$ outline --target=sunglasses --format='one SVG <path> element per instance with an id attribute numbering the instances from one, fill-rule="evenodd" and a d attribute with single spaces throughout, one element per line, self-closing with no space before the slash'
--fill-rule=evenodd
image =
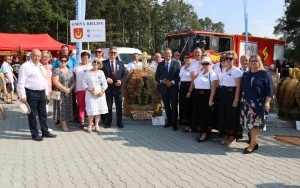
<path id="1" fill-rule="evenodd" d="M 60 62 L 67 62 L 67 60 L 60 60 Z"/>
<path id="2" fill-rule="evenodd" d="M 253 63 L 260 62 L 257 60 L 252 60 L 249 62 Z"/>
<path id="3" fill-rule="evenodd" d="M 102 53 L 102 51 L 96 51 L 93 53 Z"/>
<path id="4" fill-rule="evenodd" d="M 101 63 L 97 61 L 93 61 L 93 63 L 99 64 Z"/>
<path id="5" fill-rule="evenodd" d="M 235 58 L 230 57 L 226 57 L 225 60 L 229 60 L 231 61 Z"/>
<path id="6" fill-rule="evenodd" d="M 211 63 L 201 63 L 202 66 L 207 66 Z"/>
<path id="7" fill-rule="evenodd" d="M 117 52 L 109 52 L 112 54 L 117 54 Z"/>

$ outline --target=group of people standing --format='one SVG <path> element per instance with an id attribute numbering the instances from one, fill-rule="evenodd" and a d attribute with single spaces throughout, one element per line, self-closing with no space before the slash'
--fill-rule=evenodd
<path id="1" fill-rule="evenodd" d="M 221 54 L 219 63 L 213 64 L 209 54 L 202 54 L 201 48 L 195 48 L 193 53 L 185 53 L 183 67 L 176 59 L 172 59 L 172 49 L 164 49 L 164 60 L 160 61 L 159 57 L 155 58 L 156 66 L 155 79 L 158 85 L 158 89 L 162 97 L 165 109 L 167 121 L 165 127 L 172 127 L 174 131 L 178 131 L 178 95 L 179 97 L 179 122 L 184 125 L 183 132 L 197 131 L 201 133 L 196 141 L 201 142 L 208 140 L 212 129 L 218 129 L 223 138 L 220 144 L 230 146 L 238 139 L 243 137 L 243 127 L 249 129 L 249 145 L 243 153 L 251 153 L 258 148 L 258 140 L 259 130 L 263 129 L 265 125 L 264 113 L 270 109 L 270 101 L 273 94 L 273 86 L 271 77 L 264 67 L 261 58 L 257 55 L 248 56 L 244 55 L 240 57 L 241 68 L 233 66 L 238 57 L 235 52 L 231 51 Z M 90 61 L 90 54 L 86 52 L 81 52 L 81 62 L 77 64 L 75 59 L 69 55 L 69 48 L 64 44 L 61 48 L 61 55 L 53 65 L 48 65 L 52 54 L 46 50 L 42 52 L 37 49 L 32 50 L 29 60 L 20 67 L 18 79 L 18 87 L 20 100 L 31 108 L 31 112 L 28 116 L 29 125 L 33 140 L 40 141 L 45 137 L 53 138 L 57 136 L 49 132 L 47 121 L 46 99 L 53 98 L 53 118 L 63 131 L 68 131 L 67 122 L 78 118 L 81 128 L 85 127 L 84 121 L 86 114 L 88 118 L 87 132 L 95 131 L 99 132 L 100 115 L 105 128 L 111 127 L 112 121 L 112 105 L 114 100 L 116 106 L 117 126 L 123 129 L 122 116 L 122 96 L 123 84 L 126 78 L 126 69 L 123 62 L 117 60 L 117 48 L 112 46 L 109 50 L 109 58 L 104 61 L 101 57 L 102 49 L 97 47 L 94 51 L 96 57 Z M 36 116 L 38 115 L 42 136 L 39 135 Z M 56 96 L 52 96 L 53 92 Z"/>
<path id="2" fill-rule="evenodd" d="M 195 48 L 194 53 L 188 53 L 184 54 L 184 64 L 181 68 L 176 60 L 171 60 L 172 54 L 171 48 L 164 51 L 165 60 L 158 64 L 155 77 L 160 92 L 162 96 L 164 105 L 166 112 L 167 122 L 164 127 L 173 127 L 174 131 L 178 130 L 177 123 L 178 111 L 177 107 L 178 95 L 179 91 L 179 122 L 185 125 L 183 132 L 199 131 L 200 135 L 197 139 L 198 142 L 205 142 L 209 137 L 212 129 L 218 129 L 223 138 L 220 144 L 227 146 L 231 146 L 237 139 L 243 138 L 243 127 L 249 129 L 249 145 L 244 151 L 245 155 L 258 149 L 258 140 L 259 130 L 263 129 L 265 125 L 265 120 L 264 113 L 270 109 L 270 101 L 273 94 L 273 86 L 271 77 L 264 67 L 261 58 L 256 54 L 249 57 L 245 55 L 240 57 L 240 62 L 244 65 L 240 68 L 233 65 L 237 58 L 237 54 L 231 50 L 220 55 L 220 62 L 213 65 L 210 54 L 202 54 L 201 48 Z"/>
<path id="3" fill-rule="evenodd" d="M 32 50 L 29 61 L 25 62 L 20 68 L 19 73 L 19 80 L 18 85 L 20 101 L 27 104 L 32 111 L 28 115 L 29 125 L 33 141 L 42 141 L 44 137 L 53 138 L 57 137 L 50 132 L 47 123 L 47 116 L 46 103 L 51 97 L 53 100 L 53 117 L 56 122 L 63 131 L 69 131 L 67 122 L 78 119 L 81 129 L 85 127 L 84 121 L 86 115 L 88 118 L 87 132 L 100 131 L 99 125 L 100 115 L 105 128 L 110 127 L 112 122 L 112 108 L 113 100 L 115 100 L 117 115 L 117 126 L 123 129 L 122 118 L 122 86 L 126 78 L 126 71 L 123 62 L 117 60 L 117 48 L 112 46 L 109 50 L 109 58 L 105 60 L 101 59 L 102 49 L 97 47 L 94 52 L 96 57 L 90 62 L 90 54 L 87 52 L 81 52 L 81 62 L 77 64 L 75 59 L 69 55 L 69 46 L 63 45 L 60 50 L 61 55 L 52 66 L 48 64 L 51 57 L 50 51 L 41 51 L 37 49 Z M 39 119 L 40 129 L 42 135 L 40 137 L 36 119 L 37 114 Z"/>

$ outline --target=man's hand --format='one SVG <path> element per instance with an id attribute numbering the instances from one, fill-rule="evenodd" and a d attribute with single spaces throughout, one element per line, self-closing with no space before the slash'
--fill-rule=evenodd
<path id="1" fill-rule="evenodd" d="M 167 85 L 168 81 L 166 78 L 162 80 L 161 83 L 165 85 Z"/>
<path id="2" fill-rule="evenodd" d="M 108 78 L 107 81 L 108 84 L 112 84 L 113 82 L 114 81 L 110 78 Z"/>
<path id="3" fill-rule="evenodd" d="M 167 81 L 167 87 L 171 87 L 173 84 L 173 82 L 168 80 Z"/>
<path id="4" fill-rule="evenodd" d="M 27 98 L 22 98 L 21 97 L 20 102 L 25 103 L 27 102 Z"/>
<path id="5" fill-rule="evenodd" d="M 117 86 L 121 86 L 121 80 L 116 80 L 118 81 L 114 84 Z"/>

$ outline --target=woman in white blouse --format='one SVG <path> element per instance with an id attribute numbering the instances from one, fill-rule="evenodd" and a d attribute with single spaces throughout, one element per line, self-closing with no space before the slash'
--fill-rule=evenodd
<path id="1" fill-rule="evenodd" d="M 102 70 L 98 69 L 103 67 L 103 65 L 100 58 L 95 58 L 92 63 L 93 68 L 91 70 L 87 71 L 83 80 L 83 86 L 87 92 L 85 96 L 86 112 L 88 116 L 88 127 L 87 132 L 91 133 L 92 129 L 93 120 L 95 119 L 95 131 L 99 133 L 100 129 L 99 126 L 100 114 L 104 114 L 108 113 L 108 109 L 106 100 L 105 91 L 108 87 L 106 79 L 104 74 Z"/>
<path id="2" fill-rule="evenodd" d="M 193 127 L 200 127 L 200 135 L 197 140 L 199 142 L 203 142 L 207 140 L 209 136 L 211 131 L 212 119 L 212 112 L 214 103 L 213 101 L 216 89 L 217 83 L 217 76 L 211 67 L 212 63 L 211 58 L 206 56 L 201 59 L 201 70 L 198 71 L 198 76 L 193 82 L 194 87 L 193 106 L 193 110 L 192 121 Z"/>
<path id="3" fill-rule="evenodd" d="M 179 73 L 180 81 L 179 102 L 179 120 L 181 124 L 186 125 L 183 129 L 184 132 L 190 132 L 191 130 L 191 124 L 192 112 L 191 114 L 192 108 L 192 91 L 189 90 L 191 85 L 192 78 L 191 77 L 191 64 L 193 56 L 193 54 L 189 52 L 186 52 L 184 56 L 184 66 L 182 66 Z"/>
<path id="4" fill-rule="evenodd" d="M 90 54 L 89 53 L 84 51 L 84 52 L 81 53 L 81 63 L 76 65 L 73 70 L 76 76 L 76 80 L 75 91 L 77 100 L 78 110 L 78 115 L 81 129 L 84 129 L 84 125 L 85 107 L 86 109 L 85 100 L 85 96 L 86 92 L 84 86 L 83 88 L 83 83 L 82 81 L 84 78 L 87 71 L 92 69 L 92 67 L 91 63 L 89 63 Z"/>
<path id="5" fill-rule="evenodd" d="M 240 138 L 242 135 L 242 128 L 239 121 L 240 113 L 239 105 L 240 93 L 240 85 L 241 81 L 242 73 L 239 68 L 235 67 L 233 64 L 237 57 L 236 53 L 232 51 L 227 51 L 225 59 L 226 67 L 223 71 L 219 76 L 220 93 L 219 98 L 219 129 L 220 133 L 224 136 L 223 140 L 221 142 L 222 145 L 229 146 L 234 142 L 236 138 Z"/>

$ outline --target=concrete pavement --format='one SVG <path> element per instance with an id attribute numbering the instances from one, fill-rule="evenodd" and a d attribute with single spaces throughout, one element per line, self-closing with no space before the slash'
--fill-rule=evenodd
<path id="1" fill-rule="evenodd" d="M 259 142 L 259 149 L 253 153 L 248 155 L 241 154 L 247 145 L 245 140 L 241 140 L 229 148 L 219 145 L 220 138 L 216 134 L 212 134 L 210 139 L 206 142 L 200 143 L 195 142 L 198 134 L 192 133 L 185 133 L 160 126 L 153 126 L 150 121 L 135 121 L 124 117 L 124 129 L 117 128 L 115 124 L 110 128 L 106 129 L 102 128 L 100 133 L 88 133 L 77 128 L 79 124 L 69 122 L 70 132 L 61 132 L 53 122 L 50 109 L 48 125 L 58 136 L 54 139 L 45 139 L 41 142 L 32 141 L 29 131 L 27 117 L 21 113 L 18 106 L 19 102 L 11 105 L 3 104 L 7 110 L 7 119 L 0 121 L 0 188 L 15 187 L 43 188 L 48 187 L 54 188 L 63 187 L 73 188 L 94 187 L 137 188 L 168 187 L 173 188 L 180 187 L 184 188 L 197 187 L 220 187 L 224 188 L 231 187 L 241 188 L 246 187 L 260 187 L 265 188 L 270 187 L 300 187 L 300 147 L 280 143 L 274 140 L 274 135 L 289 135 L 300 136 L 300 131 L 296 131 L 294 123 L 279 120 L 275 114 L 270 114 L 267 130 L 261 134 Z"/>

